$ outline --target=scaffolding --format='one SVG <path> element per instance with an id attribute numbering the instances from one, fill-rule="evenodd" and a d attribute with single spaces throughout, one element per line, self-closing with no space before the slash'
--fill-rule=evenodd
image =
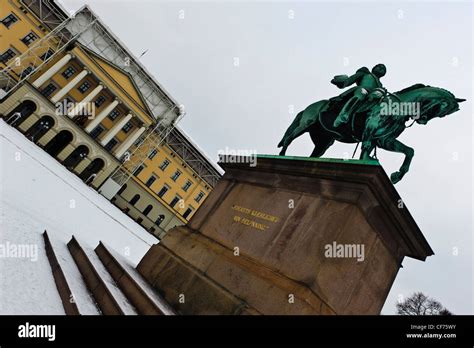
<path id="1" fill-rule="evenodd" d="M 67 25 L 68 31 L 77 37 L 77 41 L 98 55 L 117 66 L 129 74 L 140 93 L 150 114 L 157 120 L 162 120 L 163 124 L 169 125 L 173 124 L 183 111 L 181 108 L 175 108 L 178 104 L 139 62 L 118 38 L 113 35 L 110 29 L 103 23 L 98 18 L 89 7 L 85 6 L 76 13 L 74 21 L 70 21 Z M 83 23 L 90 21 L 92 25 L 83 31 Z M 171 108 L 174 112 L 169 112 Z"/>
<path id="2" fill-rule="evenodd" d="M 110 177 L 114 182 L 114 190 L 124 185 L 130 178 L 137 167 L 144 162 L 152 149 L 166 143 L 204 180 L 213 188 L 220 177 L 219 173 L 174 126 L 185 114 L 182 106 L 177 103 L 140 63 L 118 38 L 113 35 L 111 31 L 88 6 L 84 6 L 73 15 L 69 16 L 51 0 L 21 0 L 22 5 L 26 7 L 41 21 L 51 29 L 45 36 L 39 39 L 25 52 L 15 59 L 0 72 L 0 88 L 8 95 L 36 72 L 51 61 L 75 42 L 79 43 L 96 54 L 118 66 L 129 74 L 140 93 L 150 114 L 157 121 L 139 139 L 129 152 L 122 159 L 122 163 Z M 51 55 L 43 55 L 49 50 Z"/>
<path id="3" fill-rule="evenodd" d="M 209 164 L 207 160 L 195 150 L 189 142 L 174 126 L 186 115 L 182 106 L 177 103 L 125 47 L 106 25 L 97 20 L 92 27 L 82 32 L 77 41 L 95 53 L 129 73 L 141 94 L 150 113 L 157 121 L 138 141 L 139 145 L 134 147 L 125 157 L 120 167 L 116 169 L 110 178 L 122 187 L 130 178 L 137 167 L 145 161 L 151 150 L 165 143 L 171 146 L 195 172 L 213 188 L 221 176 L 219 172 Z M 86 5 L 75 14 L 76 19 L 81 19 L 85 22 L 99 19 Z M 80 31 L 80 26 L 77 30 L 75 22 L 70 22 L 67 29 L 75 34 Z"/>
<path id="4" fill-rule="evenodd" d="M 205 159 L 175 126 L 165 126 L 160 122 L 141 137 L 137 141 L 131 151 L 125 154 L 122 159 L 122 165 L 110 176 L 119 186 L 123 186 L 130 178 L 139 166 L 143 164 L 152 151 L 161 145 L 165 144 L 182 159 L 184 163 L 188 166 L 212 188 L 216 185 L 221 176 L 219 172 Z M 177 124 L 182 116 L 176 120 Z"/>
<path id="5" fill-rule="evenodd" d="M 159 121 L 154 127 L 150 127 L 147 132 L 136 141 L 131 151 L 126 152 L 122 158 L 122 163 L 112 174 L 110 178 L 120 187 L 124 185 L 128 181 L 135 171 L 146 159 L 152 150 L 157 148 L 162 144 L 173 129 L 175 123 L 168 125 L 163 121 Z M 177 123 L 183 117 L 183 113 L 176 121 Z"/>
<path id="6" fill-rule="evenodd" d="M 20 0 L 20 4 L 30 9 L 30 10 L 39 21 L 50 29 L 53 29 L 65 21 L 68 17 L 66 11 L 62 8 L 60 4 L 53 0 Z"/>
<path id="7" fill-rule="evenodd" d="M 92 18 L 88 21 L 80 21 L 77 26 L 82 29 L 74 34 L 70 32 L 67 28 L 72 21 L 76 21 L 74 17 L 69 17 L 62 22 L 44 36 L 35 41 L 29 49 L 13 59 L 5 68 L 0 71 L 0 87 L 3 91 L 4 98 L 12 92 L 32 75 L 58 56 L 58 54 L 66 49 L 70 45 L 84 32 L 94 25 L 97 19 Z"/>
<path id="8" fill-rule="evenodd" d="M 211 187 L 215 186 L 221 177 L 221 174 L 210 164 L 210 160 L 205 159 L 202 154 L 200 154 L 179 129 L 175 126 L 168 134 L 166 138 L 166 144 L 171 147 L 180 158 L 182 158 L 185 163 L 195 171 L 197 175 L 203 179 Z"/>

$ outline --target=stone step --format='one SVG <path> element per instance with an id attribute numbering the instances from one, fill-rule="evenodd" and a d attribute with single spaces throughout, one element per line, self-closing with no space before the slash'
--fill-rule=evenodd
<path id="1" fill-rule="evenodd" d="M 43 236 L 47 258 L 51 267 L 56 286 L 64 308 L 66 315 L 79 315 L 80 313 L 76 303 L 69 300 L 73 297 L 72 292 L 64 273 L 61 265 L 58 261 L 55 251 L 53 248 L 46 230 L 45 229 Z"/>
<path id="2" fill-rule="evenodd" d="M 51 266 L 56 285 L 67 315 L 98 315 L 102 314 L 94 298 L 85 285 L 83 278 L 72 257 L 65 243 L 49 236 L 46 230 L 43 234 L 47 256 Z"/>
<path id="3" fill-rule="evenodd" d="M 93 250 L 79 243 L 77 239 L 73 236 L 67 246 L 88 288 L 93 295 L 97 303 L 103 314 L 108 315 L 131 315 L 138 314 L 136 310 L 117 286 L 103 264 Z"/>
<path id="4" fill-rule="evenodd" d="M 96 247 L 95 251 L 101 261 L 121 290 L 135 307 L 139 314 L 148 315 L 175 315 L 174 310 L 167 304 L 165 300 L 158 295 L 153 288 L 149 285 L 126 259 L 116 253 L 102 242 L 98 242 L 100 244 Z"/>

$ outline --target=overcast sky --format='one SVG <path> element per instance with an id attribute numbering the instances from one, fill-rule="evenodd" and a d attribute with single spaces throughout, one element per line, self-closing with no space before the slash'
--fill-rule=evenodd
<path id="1" fill-rule="evenodd" d="M 336 74 L 352 74 L 360 67 L 383 63 L 387 65 L 387 74 L 381 82 L 392 92 L 419 82 L 448 89 L 458 97 L 467 98 L 460 111 L 446 118 L 434 120 L 426 126 L 414 125 L 398 139 L 416 150 L 410 171 L 396 188 L 435 252 L 425 263 L 406 258 L 383 309 L 384 314 L 393 314 L 398 295 L 407 296 L 416 291 L 422 291 L 440 301 L 455 314 L 473 314 L 473 202 L 472 198 L 473 116 L 473 5 L 469 2 L 400 2 L 396 3 L 354 2 L 237 2 L 198 1 L 172 2 L 135 0 L 61 0 L 67 9 L 74 11 L 87 3 L 128 47 L 137 56 L 148 50 L 140 60 L 174 98 L 185 106 L 187 115 L 180 125 L 210 157 L 216 159 L 218 151 L 226 148 L 255 150 L 261 154 L 278 154 L 276 145 L 296 114 L 314 101 L 334 96 L 341 91 L 329 83 Z M 378 157 L 388 174 L 401 166 L 403 156 L 379 150 Z M 286 154 L 308 156 L 313 147 L 308 134 L 294 142 Z M 326 153 L 325 157 L 342 158 L 352 155 L 355 145 L 336 144 Z"/>

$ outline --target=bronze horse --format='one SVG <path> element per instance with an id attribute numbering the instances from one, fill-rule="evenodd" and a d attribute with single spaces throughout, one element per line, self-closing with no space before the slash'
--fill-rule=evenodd
<path id="1" fill-rule="evenodd" d="M 321 100 L 310 105 L 304 110 L 298 113 L 277 147 L 282 147 L 279 155 L 285 155 L 287 149 L 293 140 L 305 133 L 309 132 L 315 147 L 310 157 L 321 157 L 325 152 L 336 140 L 345 143 L 362 143 L 362 148 L 360 159 L 369 159 L 372 151 L 377 147 L 390 151 L 403 153 L 405 158 L 399 171 L 391 174 L 391 181 L 396 184 L 408 172 L 411 161 L 414 155 L 414 150 L 410 147 L 405 145 L 396 139 L 406 128 L 406 122 L 411 119 L 418 124 L 425 124 L 433 118 L 446 116 L 459 110 L 459 103 L 466 100 L 457 98 L 450 92 L 444 89 L 420 84 L 416 84 L 391 95 L 384 90 L 383 98 L 366 103 L 356 111 L 349 122 L 336 127 L 332 125 L 345 101 L 342 97 L 337 97 L 327 100 Z M 388 105 L 414 105 L 419 111 L 417 115 L 407 115 L 399 112 L 387 113 Z"/>

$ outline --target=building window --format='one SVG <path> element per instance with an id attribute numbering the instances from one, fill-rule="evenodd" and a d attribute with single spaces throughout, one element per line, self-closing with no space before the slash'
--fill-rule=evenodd
<path id="1" fill-rule="evenodd" d="M 117 193 L 117 195 L 121 195 L 125 190 L 127 188 L 127 184 L 124 184 Z"/>
<path id="2" fill-rule="evenodd" d="M 49 97 L 57 88 L 58 87 L 54 84 L 53 83 L 49 83 L 42 91 L 41 93 L 46 97 Z"/>
<path id="3" fill-rule="evenodd" d="M 46 60 L 51 57 L 54 53 L 51 49 L 48 49 L 44 54 L 40 56 L 41 60 L 45 61 Z"/>
<path id="4" fill-rule="evenodd" d="M 154 158 L 158 152 L 159 151 L 155 148 L 153 148 L 150 152 L 148 156 L 148 157 L 150 160 Z"/>
<path id="5" fill-rule="evenodd" d="M 190 214 L 191 214 L 193 210 L 190 206 L 185 212 L 183 215 L 183 218 L 187 219 Z"/>
<path id="6" fill-rule="evenodd" d="M 189 180 L 188 179 L 184 185 L 183 184 L 182 190 L 186 192 L 187 192 L 190 187 L 192 186 L 192 182 Z"/>
<path id="7" fill-rule="evenodd" d="M 113 110 L 108 116 L 108 118 L 112 120 L 112 121 L 116 119 L 120 114 L 121 113 L 117 110 Z"/>
<path id="8" fill-rule="evenodd" d="M 143 139 L 143 137 L 139 137 L 134 143 L 134 146 L 138 146 L 142 143 Z"/>
<path id="9" fill-rule="evenodd" d="M 84 81 L 78 88 L 79 91 L 84 94 L 90 87 L 90 83 L 88 81 Z"/>
<path id="10" fill-rule="evenodd" d="M 138 176 L 144 168 L 144 165 L 142 164 L 140 165 L 133 171 L 133 175 L 136 176 Z"/>
<path id="11" fill-rule="evenodd" d="M 139 200 L 140 199 L 140 195 L 138 194 L 137 194 L 128 202 L 132 205 L 135 205 Z"/>
<path id="12" fill-rule="evenodd" d="M 196 197 L 195 196 L 195 201 L 199 203 L 205 195 L 203 191 L 200 191 Z"/>
<path id="13" fill-rule="evenodd" d="M 153 206 L 152 205 L 148 205 L 143 212 L 143 215 L 146 216 L 148 215 L 153 208 Z"/>
<path id="14" fill-rule="evenodd" d="M 171 177 L 172 180 L 176 182 L 176 181 L 182 173 L 181 171 L 177 170 L 176 170 L 174 174 Z"/>
<path id="15" fill-rule="evenodd" d="M 170 203 L 170 207 L 174 208 L 174 206 L 181 200 L 181 196 L 180 198 L 177 194 Z"/>
<path id="16" fill-rule="evenodd" d="M 90 136 L 94 139 L 95 139 L 106 129 L 100 125 L 97 126 L 97 127 L 93 129 L 90 133 Z"/>
<path id="17" fill-rule="evenodd" d="M 6 28 L 9 28 L 10 26 L 18 21 L 18 18 L 12 13 L 11 13 L 5 17 L 2 21 L 2 24 L 5 25 Z"/>
<path id="18" fill-rule="evenodd" d="M 0 59 L 3 64 L 5 64 L 11 59 L 16 56 L 16 52 L 12 49 L 10 48 L 5 51 L 5 52 L 1 54 L 1 58 Z"/>
<path id="19" fill-rule="evenodd" d="M 159 168 L 163 171 L 167 168 L 170 163 L 171 162 L 167 159 L 165 159 L 161 164 Z"/>
<path id="20" fill-rule="evenodd" d="M 21 39 L 21 40 L 24 44 L 28 46 L 38 38 L 38 36 L 33 32 L 31 32 Z"/>
<path id="21" fill-rule="evenodd" d="M 33 72 L 33 68 L 32 66 L 28 66 L 28 67 L 24 69 L 20 75 L 21 80 L 22 79 L 28 76 Z"/>
<path id="22" fill-rule="evenodd" d="M 64 70 L 62 74 L 62 76 L 66 79 L 68 79 L 75 74 L 76 71 L 74 67 L 70 66 Z"/>
<path id="23" fill-rule="evenodd" d="M 164 215 L 160 214 L 156 221 L 155 222 L 156 225 L 158 226 L 164 221 L 165 217 Z"/>
<path id="24" fill-rule="evenodd" d="M 102 95 L 100 95 L 95 101 L 95 103 L 94 101 L 96 107 L 99 108 L 106 100 L 106 98 Z"/>
<path id="25" fill-rule="evenodd" d="M 152 184 L 156 181 L 157 177 L 155 175 L 151 175 L 148 180 L 147 180 L 145 184 L 147 187 L 151 187 Z"/>
<path id="26" fill-rule="evenodd" d="M 118 144 L 118 140 L 115 138 L 112 139 L 104 146 L 107 151 L 111 151 L 115 146 L 116 145 Z"/>
<path id="27" fill-rule="evenodd" d="M 166 185 L 165 184 L 159 192 L 158 191 L 158 195 L 160 198 L 164 198 L 163 197 L 169 189 L 170 188 Z"/>
<path id="28" fill-rule="evenodd" d="M 123 126 L 122 131 L 125 131 L 123 132 L 127 133 L 133 128 L 133 124 L 130 122 L 128 122 Z"/>

